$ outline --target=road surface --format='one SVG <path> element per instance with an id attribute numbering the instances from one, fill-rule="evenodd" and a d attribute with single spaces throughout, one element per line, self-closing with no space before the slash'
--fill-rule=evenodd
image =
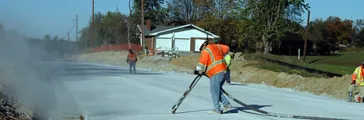
<path id="1" fill-rule="evenodd" d="M 245 108 L 231 100 L 230 100 L 234 107 L 229 113 L 221 115 L 210 115 L 206 112 L 212 109 L 212 101 L 209 89 L 209 80 L 204 77 L 199 81 L 195 87 L 177 110 L 177 114 L 171 114 L 171 108 L 185 91 L 195 76 L 193 75 L 162 72 L 153 72 L 146 70 L 137 69 L 137 74 L 129 74 L 127 68 L 105 65 L 87 63 L 83 64 L 77 63 L 63 63 L 66 68 L 61 79 L 67 90 L 71 93 L 74 100 L 78 105 L 87 115 L 87 120 L 159 120 L 163 119 L 174 120 L 241 120 L 292 120 L 292 118 L 280 118 L 265 116 Z M 296 92 L 292 90 L 275 88 L 262 85 L 244 84 L 235 84 L 233 85 L 225 85 L 224 89 L 236 98 L 253 107 L 271 112 L 287 114 L 336 118 L 359 120 L 364 119 L 364 104 L 350 103 L 344 101 L 321 96 L 317 96 L 307 93 Z"/>

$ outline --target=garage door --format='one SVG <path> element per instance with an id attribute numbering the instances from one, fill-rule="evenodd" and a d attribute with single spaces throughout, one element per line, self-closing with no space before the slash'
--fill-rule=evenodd
<path id="1" fill-rule="evenodd" d="M 195 39 L 195 52 L 199 52 L 200 46 L 207 40 L 203 39 Z"/>
<path id="2" fill-rule="evenodd" d="M 156 48 L 161 48 L 161 50 L 167 50 L 171 48 L 172 46 L 172 40 L 171 39 L 161 38 L 157 38 L 156 41 Z"/>
<path id="3" fill-rule="evenodd" d="M 178 49 L 178 51 L 185 51 L 189 52 L 190 50 L 190 39 L 175 39 L 175 47 L 179 48 Z"/>

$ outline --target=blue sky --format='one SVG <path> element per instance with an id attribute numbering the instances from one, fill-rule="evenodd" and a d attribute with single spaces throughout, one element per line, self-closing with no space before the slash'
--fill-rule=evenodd
<path id="1" fill-rule="evenodd" d="M 75 39 L 75 27 L 71 29 L 77 14 L 79 17 L 79 30 L 86 26 L 91 16 L 92 8 L 92 0 L 0 0 L 0 22 L 8 29 L 13 29 L 19 31 L 20 33 L 30 37 L 38 37 L 42 38 L 45 34 L 56 35 L 63 37 L 65 36 L 70 29 L 70 35 L 71 39 Z M 311 6 L 311 20 L 318 18 L 326 19 L 329 16 L 338 16 L 344 19 L 364 19 L 364 14 L 360 11 L 364 11 L 364 7 L 362 7 L 364 0 L 343 0 L 306 0 Z M 105 12 L 110 10 L 115 11 L 117 7 L 123 13 L 128 14 L 129 10 L 128 5 L 128 0 L 95 0 L 95 12 Z M 306 20 L 307 13 L 305 13 L 304 17 Z"/>

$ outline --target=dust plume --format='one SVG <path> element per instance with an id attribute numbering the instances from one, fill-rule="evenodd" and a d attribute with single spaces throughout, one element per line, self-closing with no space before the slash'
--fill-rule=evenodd
<path id="1" fill-rule="evenodd" d="M 54 53 L 50 53 L 44 49 L 46 44 L 39 44 L 31 45 L 29 39 L 19 34 L 15 31 L 5 31 L 4 27 L 0 27 L 0 81 L 4 84 L 1 91 L 13 100 L 18 100 L 25 108 L 29 108 L 34 114 L 34 118 L 37 119 L 47 120 L 47 119 L 63 112 L 65 113 L 75 109 L 73 105 L 70 105 L 70 101 L 65 101 L 71 98 L 64 98 L 72 96 L 68 93 L 64 93 L 65 89 L 62 82 L 58 80 L 58 73 L 62 70 L 62 66 L 46 60 L 43 58 L 50 57 Z M 62 97 L 58 95 L 62 93 Z"/>

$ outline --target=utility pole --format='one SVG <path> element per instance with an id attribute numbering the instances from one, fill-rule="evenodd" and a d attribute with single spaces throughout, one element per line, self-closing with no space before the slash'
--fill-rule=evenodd
<path id="1" fill-rule="evenodd" d="M 91 48 L 95 47 L 94 46 L 94 0 L 92 0 L 92 35 Z"/>
<path id="2" fill-rule="evenodd" d="M 69 42 L 70 39 L 69 32 L 67 32 L 67 39 Z"/>
<path id="3" fill-rule="evenodd" d="M 141 0 L 141 24 L 142 38 L 142 50 L 144 55 L 146 53 L 145 48 L 144 32 L 144 8 L 143 10 L 144 6 L 144 0 Z"/>
<path id="4" fill-rule="evenodd" d="M 310 19 L 310 11 L 306 6 L 304 7 L 308 12 L 308 16 L 306 28 L 305 34 L 304 49 L 303 58 L 302 58 L 304 62 L 305 60 L 305 58 L 307 50 L 307 45 L 308 35 L 308 31 Z"/>
<path id="5" fill-rule="evenodd" d="M 78 42 L 78 15 L 76 15 L 76 42 Z"/>
<path id="6" fill-rule="evenodd" d="M 131 36 L 130 38 L 130 32 L 131 28 L 130 30 L 131 24 L 131 9 L 130 4 L 131 0 L 129 0 L 129 13 L 128 26 L 128 36 L 127 37 L 129 49 L 131 49 L 131 44 L 130 46 L 131 38 L 130 40 Z"/>

